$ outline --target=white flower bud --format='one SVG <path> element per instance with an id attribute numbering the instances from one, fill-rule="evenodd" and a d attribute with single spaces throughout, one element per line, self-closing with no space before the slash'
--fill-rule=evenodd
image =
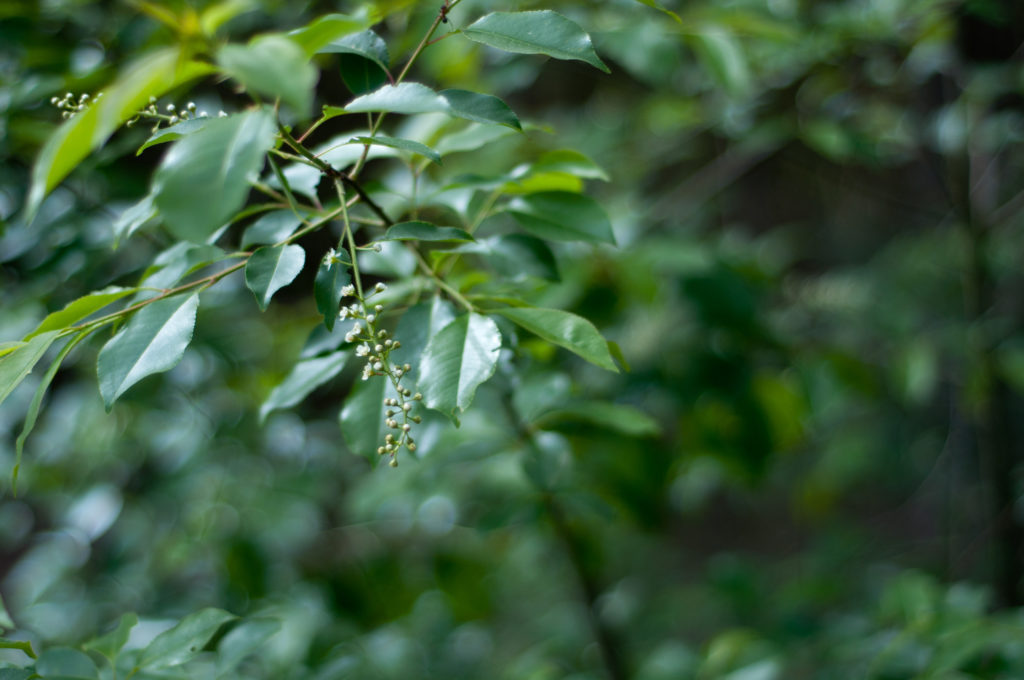
<path id="1" fill-rule="evenodd" d="M 370 347 L 365 343 L 358 346 L 355 351 L 356 355 L 362 357 L 368 356 L 370 352 Z"/>
<path id="2" fill-rule="evenodd" d="M 406 412 L 410 411 L 412 407 L 412 405 L 407 402 L 402 405 L 402 410 Z"/>
<path id="3" fill-rule="evenodd" d="M 372 314 L 371 314 L 366 317 L 367 322 L 370 323 L 374 323 L 376 319 L 376 315 Z"/>
<path id="4" fill-rule="evenodd" d="M 176 107 L 173 103 L 170 103 L 166 105 L 166 111 L 169 112 L 174 112 Z"/>
<path id="5" fill-rule="evenodd" d="M 353 296 L 355 293 L 355 289 L 353 285 L 347 285 L 342 288 L 342 296 Z"/>
<path id="6" fill-rule="evenodd" d="M 377 371 L 381 371 L 383 367 L 380 361 L 373 363 L 373 370 Z"/>
<path id="7" fill-rule="evenodd" d="M 221 110 L 219 111 L 218 112 L 218 117 L 227 117 L 228 115 L 227 113 L 222 110 Z"/>
<path id="8" fill-rule="evenodd" d="M 383 345 L 378 344 L 374 346 L 374 351 L 378 353 L 382 352 L 384 349 Z"/>
<path id="9" fill-rule="evenodd" d="M 386 290 L 387 286 L 383 283 L 382 282 L 378 282 L 375 286 L 375 290 L 378 292 L 382 292 Z"/>
<path id="10" fill-rule="evenodd" d="M 376 304 L 374 308 L 376 313 L 378 313 L 378 314 L 382 312 L 384 308 L 384 306 L 380 304 Z"/>
<path id="11" fill-rule="evenodd" d="M 402 430 L 405 432 L 409 432 L 411 430 L 411 426 L 407 423 L 402 426 Z"/>

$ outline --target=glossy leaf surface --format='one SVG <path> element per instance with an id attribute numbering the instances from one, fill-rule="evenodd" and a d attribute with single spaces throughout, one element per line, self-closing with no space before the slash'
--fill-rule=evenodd
<path id="1" fill-rule="evenodd" d="M 569 350 L 590 362 L 612 372 L 619 372 L 608 350 L 607 342 L 596 328 L 588 320 L 566 311 L 554 309 L 527 307 L 518 308 L 510 307 L 493 312 L 511 320 L 520 326 L 546 340 Z"/>
<path id="2" fill-rule="evenodd" d="M 502 125 L 518 130 L 523 129 L 517 116 L 505 102 L 495 96 L 457 89 L 442 90 L 441 94 L 449 102 L 451 115 L 461 118 L 481 123 Z"/>
<path id="3" fill-rule="evenodd" d="M 590 36 L 574 22 L 560 14 L 549 10 L 518 12 L 495 12 L 484 16 L 462 31 L 467 38 L 505 51 L 528 54 L 544 54 L 558 59 L 583 61 L 607 73 L 611 72 L 594 50 Z"/>
<path id="4" fill-rule="evenodd" d="M 116 286 L 112 286 L 90 293 L 69 303 L 61 310 L 48 314 L 38 326 L 25 339 L 30 339 L 40 334 L 50 331 L 63 329 L 97 312 L 108 305 L 124 297 L 137 292 L 138 288 L 128 288 Z"/>
<path id="5" fill-rule="evenodd" d="M 97 364 L 100 391 L 107 409 L 111 408 L 116 399 L 133 385 L 147 376 L 168 370 L 177 364 L 192 338 L 199 301 L 198 294 L 170 297 L 150 303 L 134 314 L 125 327 L 106 343 L 99 353 Z"/>
<path id="6" fill-rule="evenodd" d="M 295 245 L 282 245 L 259 248 L 253 253 L 245 267 L 245 276 L 246 284 L 253 293 L 261 310 L 265 310 L 273 295 L 281 288 L 291 283 L 300 272 L 305 262 L 305 252 L 302 247 Z"/>
<path id="7" fill-rule="evenodd" d="M 267 151 L 273 143 L 275 128 L 273 117 L 267 112 L 258 110 L 211 121 L 200 130 L 176 142 L 164 158 L 154 177 L 155 204 L 173 234 L 179 239 L 202 243 L 244 204 L 249 191 L 249 183 L 257 177 Z"/>
<path id="8" fill-rule="evenodd" d="M 366 112 L 386 112 L 408 114 L 448 112 L 450 108 L 446 99 L 425 85 L 413 82 L 404 82 L 397 85 L 386 85 L 368 94 L 358 97 L 344 107 L 344 111 L 351 113 Z"/>
<path id="9" fill-rule="evenodd" d="M 459 411 L 463 411 L 471 404 L 477 387 L 492 376 L 496 367 L 501 345 L 501 335 L 497 326 L 492 319 L 473 313 L 468 313 L 455 319 L 432 338 L 424 351 L 419 370 L 419 386 L 427 406 L 440 411 L 456 421 Z"/>

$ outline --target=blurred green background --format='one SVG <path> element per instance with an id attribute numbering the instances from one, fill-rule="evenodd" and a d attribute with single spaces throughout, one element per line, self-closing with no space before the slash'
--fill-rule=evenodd
<path id="1" fill-rule="evenodd" d="M 615 376 L 537 342 L 517 370 L 503 365 L 457 428 L 434 423 L 421 437 L 425 455 L 394 470 L 374 468 L 345 449 L 336 418 L 353 376 L 330 382 L 297 407 L 258 420 L 260 403 L 290 368 L 319 317 L 301 280 L 260 315 L 240 280 L 229 279 L 206 295 L 191 348 L 172 372 L 137 385 L 106 415 L 95 384 L 96 342 L 77 348 L 59 373 L 27 450 L 17 498 L 7 476 L 36 375 L 0 409 L 0 591 L 22 635 L 42 644 L 74 644 L 104 631 L 125 611 L 139 612 L 142 637 L 203 606 L 280 618 L 282 630 L 240 668 L 238 677 L 315 678 L 701 679 L 1024 678 L 1024 506 L 1021 502 L 1024 282 L 1024 3 L 989 0 L 695 0 L 687 3 L 464 0 L 450 15 L 454 27 L 494 10 L 556 9 L 590 32 L 611 76 L 579 63 L 500 53 L 454 36 L 430 47 L 414 68 L 415 81 L 497 94 L 536 128 L 448 160 L 448 172 L 502 172 L 546 149 L 577 148 L 606 169 L 611 181 L 586 184 L 611 215 L 619 247 L 558 249 L 559 282 L 532 291 L 544 304 L 583 314 L 620 345 L 632 370 Z M 33 156 L 60 120 L 50 96 L 99 90 L 130 57 L 175 37 L 128 2 L 6 0 L 0 7 L 0 342 L 19 338 L 51 310 L 106 284 L 133 279 L 167 240 L 154 231 L 112 248 L 112 221 L 145 192 L 157 152 L 133 156 L 146 131 L 125 129 L 52 194 L 31 226 L 20 215 Z M 359 3 L 263 1 L 225 25 L 232 39 L 298 26 L 325 12 L 353 10 Z M 390 1 L 378 30 L 400 64 L 436 15 L 438 2 Z M 342 105 L 349 95 L 328 55 L 322 55 L 318 102 Z M 234 105 L 232 91 L 208 82 L 188 96 L 212 111 Z M 531 446 L 500 396 L 513 385 L 518 415 L 543 412 Z M 600 399 L 631 407 L 612 416 L 590 403 Z"/>

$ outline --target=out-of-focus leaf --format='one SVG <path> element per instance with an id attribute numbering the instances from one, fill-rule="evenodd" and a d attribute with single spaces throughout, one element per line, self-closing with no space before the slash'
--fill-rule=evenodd
<path id="1" fill-rule="evenodd" d="M 385 397 L 398 397 L 388 379 L 381 377 L 375 377 L 364 380 L 358 380 L 349 394 L 339 415 L 339 423 L 346 445 L 355 454 L 367 457 L 373 462 L 378 459 L 377 448 L 383 444 L 386 434 L 390 431 L 385 424 L 385 408 L 383 404 Z"/>
<path id="2" fill-rule="evenodd" d="M 527 307 L 510 307 L 493 311 L 507 318 L 529 331 L 554 344 L 564 347 L 588 361 L 600 367 L 613 372 L 619 372 L 608 350 L 606 341 L 595 327 L 587 320 L 564 310 Z"/>
<path id="3" fill-rule="evenodd" d="M 325 47 L 345 36 L 367 29 L 375 20 L 369 15 L 346 15 L 337 13 L 323 16 L 318 18 L 306 26 L 289 32 L 288 37 L 303 49 L 307 57 L 311 57 Z"/>
<path id="4" fill-rule="evenodd" d="M 119 245 L 121 240 L 129 237 L 136 231 L 157 216 L 157 211 L 153 201 L 153 194 L 148 194 L 135 204 L 124 210 L 112 226 L 115 248 Z"/>
<path id="5" fill-rule="evenodd" d="M 390 58 L 386 44 L 378 35 L 371 31 L 363 31 L 332 42 L 321 50 L 322 53 L 339 53 L 339 68 L 343 80 L 352 93 L 358 95 L 375 90 L 388 80 L 388 65 Z"/>
<path id="6" fill-rule="evenodd" d="M 586 423 L 598 428 L 615 431 L 634 437 L 648 437 L 657 435 L 660 431 L 660 425 L 647 414 L 632 406 L 602 401 L 590 401 L 574 404 L 545 413 L 538 421 L 539 426 L 546 427 L 558 422 L 567 420 Z"/>
<path id="7" fill-rule="evenodd" d="M 253 618 L 245 621 L 228 632 L 218 644 L 217 676 L 221 677 L 235 669 L 242 660 L 259 650 L 264 643 L 281 628 L 281 623 L 278 619 L 262 618 Z"/>
<path id="8" fill-rule="evenodd" d="M 314 295 L 317 311 L 323 315 L 326 328 L 331 332 L 338 317 L 343 288 L 351 283 L 347 268 L 351 266 L 332 253 L 322 260 L 316 275 L 314 285 Z"/>
<path id="9" fill-rule="evenodd" d="M 151 266 L 144 273 L 139 288 L 169 288 L 190 274 L 202 268 L 223 260 L 227 258 L 227 253 L 215 246 L 209 245 L 198 245 L 185 242 L 181 242 L 157 255 Z M 140 295 L 151 293 L 149 291 L 141 291 Z"/>
<path id="10" fill-rule="evenodd" d="M 299 403 L 314 390 L 335 377 L 344 367 L 350 353 L 346 350 L 322 356 L 300 360 L 280 384 L 275 387 L 260 408 L 260 420 L 263 421 L 272 411 L 289 408 Z"/>
<path id="11" fill-rule="evenodd" d="M 140 148 L 136 152 L 137 156 L 150 147 L 175 141 L 204 127 L 211 119 L 206 117 L 202 118 L 197 117 L 179 122 L 169 127 L 161 128 L 152 134 Z"/>
<path id="12" fill-rule="evenodd" d="M 177 364 L 181 358 L 192 337 L 199 301 L 198 294 L 170 297 L 150 303 L 134 314 L 125 327 L 106 343 L 99 353 L 97 364 L 100 391 L 108 412 L 119 396 L 136 383 L 147 376 L 168 370 Z"/>
<path id="13" fill-rule="evenodd" d="M 386 112 L 406 114 L 449 112 L 450 106 L 445 98 L 425 85 L 413 82 L 403 82 L 396 85 L 386 85 L 368 94 L 358 97 L 344 107 L 344 112 L 352 113 L 365 112 Z"/>
<path id="14" fill-rule="evenodd" d="M 91 680 L 99 678 L 99 671 L 92 659 L 86 654 L 78 650 L 66 647 L 50 648 L 41 653 L 35 665 L 37 673 L 44 678 L 52 678 L 56 680 Z"/>
<path id="15" fill-rule="evenodd" d="M 29 641 L 21 640 L 11 640 L 0 637 L 0 649 L 13 649 L 21 651 L 31 658 L 36 659 L 37 656 Z"/>
<path id="16" fill-rule="evenodd" d="M 0 358 L 0 405 L 10 394 L 29 374 L 58 336 L 59 331 L 54 330 L 41 333 L 33 337 L 26 343 Z"/>
<path id="17" fill-rule="evenodd" d="M 3 601 L 2 596 L 0 596 L 0 630 L 7 629 L 14 629 L 15 625 Z"/>
<path id="18" fill-rule="evenodd" d="M 590 36 L 574 22 L 560 14 L 549 10 L 518 12 L 494 12 L 484 16 L 463 30 L 462 34 L 471 40 L 510 52 L 529 54 L 544 54 L 558 59 L 583 61 L 607 73 L 611 72 L 594 50 Z"/>
<path id="19" fill-rule="evenodd" d="M 749 90 L 750 78 L 748 65 L 741 46 L 732 34 L 719 25 L 706 25 L 693 35 L 694 49 L 716 79 L 732 94 L 741 94 Z"/>
<path id="20" fill-rule="evenodd" d="M 138 666 L 147 669 L 159 669 L 179 665 L 189 660 L 199 653 L 210 639 L 223 624 L 238 617 L 225 611 L 214 608 L 207 608 L 189 615 L 182 619 L 177 625 L 154 638 L 141 654 L 138 661 Z"/>
<path id="21" fill-rule="evenodd" d="M 105 89 L 103 95 L 84 111 L 78 113 L 58 128 L 48 140 L 40 152 L 32 171 L 32 182 L 27 201 L 26 212 L 31 220 L 45 196 L 93 150 L 104 144 L 117 128 L 147 104 L 150 96 L 159 96 L 171 89 L 210 72 L 212 67 L 203 63 L 183 60 L 178 48 L 166 48 L 141 59 L 126 70 L 115 83 Z"/>
<path id="22" fill-rule="evenodd" d="M 530 168 L 530 173 L 553 172 L 562 172 L 586 179 L 597 179 L 605 181 L 611 181 L 606 172 L 589 158 L 580 152 L 568 149 L 545 152 Z"/>
<path id="23" fill-rule="evenodd" d="M 242 236 L 241 246 L 245 248 L 251 245 L 266 245 L 279 243 L 292 234 L 303 221 L 292 210 L 279 210 L 266 213 L 246 228 Z"/>
<path id="24" fill-rule="evenodd" d="M 397 363 L 408 363 L 413 366 L 413 379 L 418 381 L 418 374 L 423 352 L 431 339 L 455 318 L 455 311 L 453 305 L 439 296 L 435 296 L 429 301 L 420 303 L 408 309 L 399 321 L 394 336 L 401 341 L 401 348 L 392 352 L 391 357 Z"/>
<path id="25" fill-rule="evenodd" d="M 436 164 L 441 164 L 441 157 L 439 153 L 433 149 L 421 143 L 411 140 L 380 135 L 372 137 L 356 137 L 349 143 L 356 143 L 364 145 L 377 145 L 384 146 L 424 156 Z"/>
<path id="26" fill-rule="evenodd" d="M 540 238 L 569 241 L 584 241 L 594 243 L 615 243 L 610 221 L 602 208 L 592 198 L 572 192 L 555 191 L 534 193 L 519 197 L 510 202 L 507 209 L 528 232 Z"/>
<path id="27" fill-rule="evenodd" d="M 544 241 L 533 236 L 522 234 L 508 234 L 481 240 L 476 244 L 460 248 L 460 252 L 471 252 L 483 256 L 501 275 L 516 280 L 528 275 L 551 281 L 560 281 L 557 263 L 550 247 Z"/>
<path id="28" fill-rule="evenodd" d="M 83 649 L 97 652 L 109 659 L 115 659 L 127 641 L 131 631 L 138 623 L 138 616 L 134 613 L 125 613 L 120 619 L 116 628 L 111 631 L 84 644 Z"/>
<path id="29" fill-rule="evenodd" d="M 305 261 L 305 252 L 302 247 L 295 245 L 282 245 L 258 248 L 251 256 L 245 267 L 245 276 L 246 284 L 255 296 L 261 311 L 265 311 L 273 295 L 281 288 L 292 282 L 301 271 Z"/>
<path id="30" fill-rule="evenodd" d="M 173 234 L 180 239 L 201 243 L 228 220 L 245 202 L 251 181 L 257 177 L 266 153 L 273 143 L 275 130 L 273 117 L 263 109 L 212 120 L 200 130 L 175 142 L 154 175 L 155 204 Z"/>
<path id="31" fill-rule="evenodd" d="M 318 71 L 308 60 L 302 49 L 293 41 L 279 35 L 269 35 L 255 39 L 246 46 L 227 44 L 217 52 L 217 62 L 223 72 L 253 92 L 273 99 L 280 98 L 302 117 L 307 117 L 312 106 L 313 90 L 318 78 Z"/>
<path id="32" fill-rule="evenodd" d="M 664 7 L 661 3 L 654 0 L 636 0 L 637 2 L 658 10 L 673 18 L 677 22 L 681 24 L 683 23 L 681 18 L 674 12 Z"/>
<path id="33" fill-rule="evenodd" d="M 496 367 L 501 345 L 501 335 L 497 326 L 491 319 L 471 312 L 458 317 L 433 337 L 424 351 L 419 370 L 419 386 L 427 406 L 440 411 L 457 422 L 458 412 L 465 410 L 471 403 L 477 387 L 492 376 Z"/>
<path id="34" fill-rule="evenodd" d="M 221 26 L 235 17 L 248 11 L 254 10 L 258 7 L 254 0 L 226 0 L 212 5 L 203 10 L 199 19 L 200 26 L 204 34 L 208 36 L 213 36 Z"/>
<path id="35" fill-rule="evenodd" d="M 382 240 L 414 240 L 436 242 L 470 242 L 474 240 L 472 236 L 465 231 L 454 227 L 438 226 L 424 221 L 410 221 L 396 224 L 389 228 Z"/>
<path id="36" fill-rule="evenodd" d="M 518 130 L 522 129 L 519 119 L 504 101 L 494 96 L 456 89 L 448 89 L 441 92 L 450 105 L 450 115 L 480 123 L 502 125 Z"/>
<path id="37" fill-rule="evenodd" d="M 446 135 L 440 139 L 436 145 L 437 151 L 443 155 L 459 152 L 465 152 L 475 150 L 500 139 L 514 134 L 514 130 L 508 127 L 490 125 L 472 124 L 462 130 Z"/>
<path id="38" fill-rule="evenodd" d="M 114 302 L 138 291 L 138 288 L 127 288 L 116 286 L 111 286 L 101 290 L 90 293 L 67 304 L 61 310 L 48 314 L 43 320 L 25 339 L 28 340 L 40 334 L 51 331 L 64 329 L 87 317 Z"/>

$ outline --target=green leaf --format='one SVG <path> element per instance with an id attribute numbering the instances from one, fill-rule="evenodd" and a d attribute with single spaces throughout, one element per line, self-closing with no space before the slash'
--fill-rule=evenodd
<path id="1" fill-rule="evenodd" d="M 136 155 L 137 156 L 150 147 L 175 141 L 204 127 L 211 119 L 209 118 L 194 118 L 179 122 L 169 127 L 161 128 L 152 134 L 141 147 L 137 150 Z"/>
<path id="2" fill-rule="evenodd" d="M 349 355 L 349 351 L 339 351 L 323 356 L 300 360 L 282 382 L 274 388 L 261 406 L 259 415 L 261 423 L 274 410 L 289 408 L 299 403 L 314 390 L 335 377 L 343 369 Z"/>
<path id="3" fill-rule="evenodd" d="M 653 0 L 635 0 L 647 6 L 658 10 L 673 18 L 677 22 L 681 24 L 683 23 L 681 18 L 674 12 L 666 8 L 660 3 Z"/>
<path id="4" fill-rule="evenodd" d="M 384 399 L 398 396 L 389 380 L 383 377 L 378 376 L 364 380 L 357 380 L 347 398 L 339 415 L 339 422 L 343 437 L 348 448 L 355 454 L 367 457 L 374 463 L 378 458 L 377 448 L 383 444 L 386 434 L 391 431 L 385 424 L 385 412 Z"/>
<path id="5" fill-rule="evenodd" d="M 692 36 L 694 50 L 712 74 L 729 93 L 736 95 L 746 92 L 750 86 L 750 74 L 748 65 L 741 46 L 732 33 L 718 25 L 706 25 Z"/>
<path id="6" fill-rule="evenodd" d="M 474 241 L 473 237 L 465 231 L 456 227 L 439 226 L 423 221 L 409 221 L 396 224 L 389 228 L 382 240 L 414 240 L 436 242 L 470 242 Z"/>
<path id="7" fill-rule="evenodd" d="M 150 375 L 166 371 L 176 365 L 181 358 L 192 337 L 199 301 L 198 294 L 176 296 L 158 300 L 149 304 L 134 314 L 125 327 L 106 343 L 99 353 L 97 364 L 100 391 L 108 412 L 119 396 L 140 380 Z"/>
<path id="8" fill-rule="evenodd" d="M 292 234 L 302 222 L 300 217 L 290 210 L 279 210 L 266 213 L 249 226 L 242 234 L 241 247 L 245 248 L 252 244 L 262 245 L 279 243 Z"/>
<path id="9" fill-rule="evenodd" d="M 438 152 L 444 155 L 475 150 L 500 139 L 514 134 L 514 130 L 504 126 L 498 127 L 491 125 L 471 124 L 464 129 L 444 136 L 440 139 L 436 145 Z"/>
<path id="10" fill-rule="evenodd" d="M 421 143 L 406 139 L 378 135 L 373 137 L 367 137 L 361 136 L 353 139 L 348 143 L 352 144 L 356 143 L 366 145 L 378 145 L 410 152 L 416 154 L 426 157 L 436 164 L 441 165 L 441 157 L 439 153 L 433 149 Z"/>
<path id="11" fill-rule="evenodd" d="M 547 412 L 538 421 L 539 427 L 549 427 L 561 421 L 574 421 L 586 423 L 595 427 L 618 432 L 631 437 L 650 437 L 658 435 L 661 429 L 659 423 L 642 411 L 632 406 L 602 401 L 588 401 Z"/>
<path id="12" fill-rule="evenodd" d="M 348 272 L 349 265 L 331 252 L 322 260 L 314 281 L 314 295 L 317 311 L 323 315 L 326 328 L 330 331 L 333 329 L 338 317 L 342 296 L 342 289 L 351 282 Z"/>
<path id="13" fill-rule="evenodd" d="M 150 96 L 158 97 L 169 90 L 212 71 L 211 66 L 198 62 L 184 60 L 178 48 L 166 48 L 141 59 L 124 71 L 116 82 L 104 89 L 104 96 L 96 100 L 84 111 L 78 113 L 58 128 L 43 146 L 32 172 L 32 184 L 27 201 L 26 210 L 29 221 L 33 217 L 43 198 L 93 150 L 103 145 L 118 127 L 147 105 Z"/>
<path id="14" fill-rule="evenodd" d="M 525 329 L 552 343 L 568 349 L 589 362 L 613 372 L 619 372 L 610 354 L 605 340 L 594 326 L 588 320 L 566 311 L 554 309 L 525 307 L 521 308 L 508 307 L 493 312 L 509 319 Z"/>
<path id="15" fill-rule="evenodd" d="M 36 664 L 36 671 L 41 677 L 65 680 L 97 679 L 99 675 L 96 665 L 88 655 L 78 650 L 66 647 L 59 647 L 49 649 L 40 654 Z"/>
<path id="16" fill-rule="evenodd" d="M 134 613 L 125 613 L 120 619 L 116 628 L 107 633 L 84 644 L 83 649 L 97 652 L 107 658 L 112 660 L 116 658 L 128 640 L 131 630 L 138 624 L 138 616 Z"/>
<path id="17" fill-rule="evenodd" d="M 44 319 L 25 339 L 28 340 L 40 334 L 55 330 L 62 330 L 91 315 L 110 304 L 124 297 L 137 292 L 138 288 L 126 288 L 115 286 L 112 286 L 90 293 L 69 303 L 60 310 L 49 314 Z"/>
<path id="18" fill-rule="evenodd" d="M 40 360 L 50 346 L 58 336 L 59 331 L 54 330 L 41 333 L 33 337 L 27 342 L 8 354 L 0 358 L 0 405 L 13 391 L 31 372 L 33 368 Z"/>
<path id="19" fill-rule="evenodd" d="M 283 245 L 258 248 L 245 265 L 245 276 L 246 284 L 255 296 L 261 311 L 265 310 L 275 292 L 292 282 L 300 273 L 305 261 L 305 251 L 298 245 Z"/>
<path id="20" fill-rule="evenodd" d="M 225 45 L 217 52 L 217 62 L 223 72 L 252 92 L 274 99 L 279 98 L 291 107 L 301 117 L 307 117 L 311 111 L 315 84 L 318 78 L 318 71 L 308 60 L 307 56 L 295 42 L 280 35 L 268 35 L 253 40 L 247 45 Z"/>
<path id="21" fill-rule="evenodd" d="M 213 245 L 200 245 L 184 242 L 180 242 L 160 253 L 154 260 L 152 264 L 144 273 L 139 288 L 151 288 L 164 289 L 172 287 L 183 278 L 200 269 L 227 258 L 227 253 Z M 140 295 L 152 298 L 151 291 L 143 291 Z"/>
<path id="22" fill-rule="evenodd" d="M 484 316 L 468 313 L 455 319 L 432 338 L 424 351 L 419 370 L 419 386 L 427 406 L 440 411 L 457 423 L 458 411 L 465 411 L 472 401 L 477 387 L 492 376 L 496 368 L 501 346 L 501 335 L 494 321 Z"/>
<path id="23" fill-rule="evenodd" d="M 172 628 L 155 637 L 138 658 L 138 666 L 148 669 L 158 669 L 182 664 L 198 654 L 223 623 L 238 618 L 225 611 L 214 608 L 208 608 L 187 616 Z"/>
<path id="24" fill-rule="evenodd" d="M 390 58 L 386 44 L 378 35 L 371 31 L 364 31 L 333 42 L 321 50 L 322 53 L 339 53 L 339 67 L 342 78 L 348 88 L 357 95 L 375 90 L 388 81 L 388 65 Z"/>
<path id="25" fill-rule="evenodd" d="M 5 667 L 0 669 L 0 680 L 32 680 L 39 677 L 33 670 L 29 669 Z"/>
<path id="26" fill-rule="evenodd" d="M 495 12 L 484 16 L 462 31 L 468 39 L 509 52 L 529 54 L 544 54 L 558 59 L 583 61 L 609 74 L 609 69 L 595 52 L 590 36 L 575 23 L 562 15 L 549 10 L 516 12 Z"/>
<path id="27" fill-rule="evenodd" d="M 20 650 L 32 659 L 36 659 L 37 656 L 32 647 L 31 642 L 22 640 L 12 640 L 0 637 L 0 649 L 11 649 Z"/>
<path id="28" fill-rule="evenodd" d="M 523 234 L 508 234 L 479 241 L 477 246 L 470 246 L 465 249 L 483 256 L 495 269 L 502 276 L 516 280 L 531 276 L 551 281 L 559 281 L 560 277 L 554 254 L 546 242 L 535 237 Z"/>
<path id="29" fill-rule="evenodd" d="M 245 203 L 251 181 L 257 177 L 264 161 L 264 156 L 274 142 L 275 129 L 273 117 L 267 111 L 260 110 L 212 120 L 200 130 L 176 142 L 165 156 L 154 177 L 153 189 L 155 204 L 174 235 L 179 239 L 202 243 L 231 217 Z"/>
<path id="30" fill-rule="evenodd" d="M 17 494 L 17 480 L 25 442 L 35 425 L 44 395 L 60 367 L 63 361 L 73 348 L 82 340 L 89 335 L 91 331 L 87 330 L 81 332 L 64 346 L 53 361 L 38 385 L 24 422 L 23 427 L 16 441 L 15 448 L 15 461 L 12 471 L 12 490 Z"/>
<path id="31" fill-rule="evenodd" d="M 585 179 L 597 179 L 605 181 L 611 181 L 604 170 L 585 155 L 577 151 L 568 149 L 545 152 L 530 168 L 531 173 L 561 172 Z"/>
<path id="32" fill-rule="evenodd" d="M 403 314 L 397 325 L 394 337 L 402 342 L 399 350 L 393 350 L 391 356 L 395 363 L 409 363 L 413 368 L 414 373 L 412 377 L 414 383 L 418 381 L 418 374 L 423 352 L 433 337 L 455 319 L 455 310 L 451 303 L 438 296 L 434 296 L 430 301 L 418 303 Z"/>
<path id="33" fill-rule="evenodd" d="M 522 127 L 518 118 L 506 103 L 497 97 L 458 89 L 442 90 L 441 94 L 450 103 L 450 115 L 480 123 L 501 125 L 521 131 Z"/>
<path id="34" fill-rule="evenodd" d="M 200 26 L 204 34 L 212 37 L 221 26 L 236 16 L 258 8 L 258 6 L 254 0 L 225 0 L 222 2 L 214 4 L 204 9 L 199 19 Z"/>
<path id="35" fill-rule="evenodd" d="M 300 46 L 308 58 L 320 51 L 333 42 L 350 34 L 365 30 L 374 22 L 373 18 L 365 15 L 361 16 L 353 16 L 341 14 L 330 14 L 318 18 L 306 26 L 289 32 L 287 37 Z"/>
<path id="36" fill-rule="evenodd" d="M 514 199 L 506 208 L 527 232 L 541 238 L 566 241 L 584 241 L 594 243 L 615 243 L 610 221 L 603 209 L 592 198 L 572 192 L 554 191 L 533 193 Z"/>
<path id="37" fill-rule="evenodd" d="M 152 192 L 130 207 L 124 210 L 112 226 L 115 249 L 122 239 L 128 238 L 140 228 L 152 220 L 157 216 L 157 211 L 153 201 Z"/>
<path id="38" fill-rule="evenodd" d="M 16 627 L 12 619 L 3 602 L 2 596 L 0 596 L 0 630 L 7 629 L 13 629 Z"/>
<path id="39" fill-rule="evenodd" d="M 281 627 L 281 623 L 278 619 L 262 618 L 253 618 L 242 623 L 230 630 L 218 644 L 217 676 L 221 677 L 235 669 L 242 660 L 262 647 L 264 642 L 277 632 Z"/>
<path id="40" fill-rule="evenodd" d="M 439 112 L 448 113 L 451 109 L 445 98 L 425 85 L 413 82 L 404 82 L 397 85 L 386 85 L 373 92 L 356 98 L 344 108 L 345 112 L 351 113 L 366 112 L 386 112 L 406 114 L 432 113 Z"/>

